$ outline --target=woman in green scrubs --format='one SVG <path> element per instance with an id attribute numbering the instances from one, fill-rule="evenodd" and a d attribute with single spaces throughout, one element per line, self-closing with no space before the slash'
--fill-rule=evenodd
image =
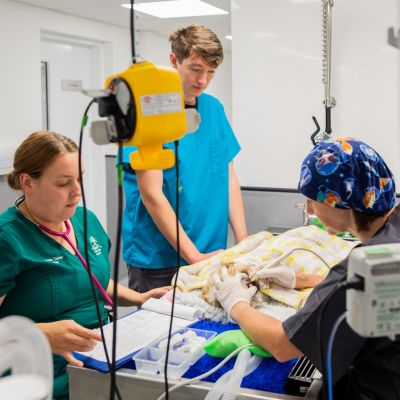
<path id="1" fill-rule="evenodd" d="M 54 385 L 53 398 L 58 399 L 68 399 L 68 377 L 66 371 L 67 364 L 82 366 L 81 362 L 74 358 L 72 351 L 90 351 L 102 337 L 91 329 L 98 328 L 98 319 L 88 274 L 70 244 L 62 237 L 51 235 L 39 229 L 40 225 L 57 232 L 65 232 L 67 222 L 71 228 L 69 235 L 73 245 L 84 255 L 83 209 L 78 206 L 81 195 L 78 164 L 78 149 L 75 143 L 66 137 L 55 133 L 42 131 L 31 134 L 18 148 L 14 158 L 14 169 L 7 177 L 9 187 L 22 192 L 22 196 L 15 204 L 0 215 L 0 318 L 10 315 L 21 315 L 33 320 L 48 338 L 53 353 L 54 367 Z M 88 211 L 87 238 L 90 265 L 93 273 L 111 299 L 114 285 L 110 277 L 109 253 L 110 241 L 106 233 L 94 214 Z M 142 294 L 118 285 L 118 305 L 140 305 L 150 297 L 160 297 L 168 291 L 169 287 L 157 288 Z M 107 314 L 101 292 L 97 288 L 103 322 L 107 323 Z"/>

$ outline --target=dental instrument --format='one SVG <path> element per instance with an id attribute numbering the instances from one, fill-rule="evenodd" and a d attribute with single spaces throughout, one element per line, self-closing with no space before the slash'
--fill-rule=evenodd
<path id="1" fill-rule="evenodd" d="M 327 268 L 330 269 L 330 267 L 328 264 L 320 255 L 313 251 L 309 249 L 305 248 L 293 248 L 276 259 L 267 263 L 260 264 L 260 265 L 255 268 L 252 272 L 252 276 L 250 276 L 250 281 L 253 282 L 258 279 L 262 277 L 262 273 L 267 270 L 271 268 L 273 268 L 280 264 L 282 262 L 292 254 L 297 251 L 305 251 L 309 252 L 313 254 L 322 261 Z"/>

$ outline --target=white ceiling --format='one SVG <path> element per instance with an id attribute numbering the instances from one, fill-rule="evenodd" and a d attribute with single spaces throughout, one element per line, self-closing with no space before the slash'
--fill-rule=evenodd
<path id="1" fill-rule="evenodd" d="M 121 3 L 129 3 L 131 0 L 13 0 L 23 3 L 76 16 L 104 22 L 122 27 L 129 28 L 129 17 L 130 13 L 129 9 L 121 7 Z M 225 47 L 230 48 L 230 43 L 223 36 L 230 34 L 231 27 L 230 0 L 203 0 L 210 4 L 223 9 L 229 12 L 229 14 L 212 16 L 181 18 L 163 19 L 144 14 L 139 12 L 140 20 L 138 28 L 142 30 L 149 30 L 163 35 L 167 35 L 172 31 L 179 27 L 188 25 L 192 23 L 200 23 L 212 29 L 219 36 Z M 153 0 L 134 1 L 140 3 L 148 2 Z"/>

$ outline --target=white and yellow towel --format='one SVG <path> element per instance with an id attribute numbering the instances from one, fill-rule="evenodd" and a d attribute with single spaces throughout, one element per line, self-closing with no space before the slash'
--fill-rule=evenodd
<path id="1" fill-rule="evenodd" d="M 206 284 L 210 275 L 214 272 L 218 266 L 228 263 L 242 264 L 257 267 L 263 264 L 268 264 L 294 249 L 303 248 L 311 250 L 320 256 L 325 262 L 315 255 L 308 251 L 296 250 L 274 267 L 285 266 L 299 272 L 321 275 L 326 275 L 328 271 L 327 263 L 330 268 L 346 258 L 356 243 L 346 241 L 331 235 L 315 226 L 306 226 L 290 230 L 278 236 L 274 236 L 268 232 L 260 232 L 245 239 L 238 244 L 208 259 L 195 264 L 182 267 L 180 271 L 177 285 L 182 292 L 191 291 L 203 288 Z M 283 288 L 277 284 L 271 283 L 268 288 L 262 289 L 263 293 L 275 300 L 297 309 L 301 308 L 312 289 L 303 289 L 299 290 Z"/>

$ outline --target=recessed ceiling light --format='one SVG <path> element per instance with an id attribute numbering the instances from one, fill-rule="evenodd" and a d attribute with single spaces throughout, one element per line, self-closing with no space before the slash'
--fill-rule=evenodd
<path id="1" fill-rule="evenodd" d="M 194 16 L 217 15 L 228 14 L 228 12 L 199 0 L 175 0 L 171 1 L 163 1 L 134 4 L 134 9 L 137 11 L 161 18 L 173 18 Z M 131 8 L 130 4 L 122 4 L 122 7 Z"/>
<path id="2" fill-rule="evenodd" d="M 232 40 L 232 35 L 225 35 L 225 38 L 229 40 Z"/>

